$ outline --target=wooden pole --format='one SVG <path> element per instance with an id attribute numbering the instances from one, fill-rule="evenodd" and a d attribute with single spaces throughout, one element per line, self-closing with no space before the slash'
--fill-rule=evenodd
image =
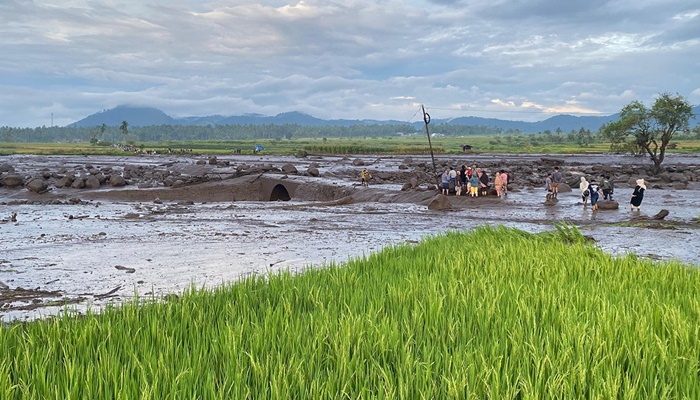
<path id="1" fill-rule="evenodd" d="M 429 144 L 430 152 L 435 175 L 439 190 L 440 186 L 440 177 L 438 173 L 435 161 L 434 154 L 431 142 L 431 139 L 428 126 L 431 118 L 429 114 L 425 110 L 424 105 L 421 105 L 425 127 L 426 132 Z"/>

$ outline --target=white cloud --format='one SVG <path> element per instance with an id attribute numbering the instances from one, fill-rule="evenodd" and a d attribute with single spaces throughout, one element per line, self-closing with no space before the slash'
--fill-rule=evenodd
<path id="1" fill-rule="evenodd" d="M 157 107 L 174 116 L 254 113 L 271 114 L 297 110 L 322 118 L 408 119 L 421 103 L 432 109 L 434 118 L 470 115 L 538 121 L 557 113 L 614 113 L 634 98 L 648 103 L 660 92 L 677 92 L 698 103 L 700 33 L 697 4 L 689 0 L 597 1 L 582 4 L 550 0 L 524 1 L 372 1 L 366 0 L 246 1 L 146 0 L 110 1 L 6 0 L 0 3 L 0 77 L 0 125 L 33 126 L 46 125 L 52 111 L 58 124 L 67 124 L 100 110 L 122 104 L 141 104 Z"/>

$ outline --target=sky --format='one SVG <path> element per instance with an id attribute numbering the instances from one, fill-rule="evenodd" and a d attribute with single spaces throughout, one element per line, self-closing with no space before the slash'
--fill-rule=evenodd
<path id="1" fill-rule="evenodd" d="M 271 116 L 296 110 L 323 119 L 369 119 L 419 122 L 421 104 L 436 119 L 470 116 L 537 122 L 558 114 L 610 116 L 635 99 L 650 106 L 660 93 L 681 94 L 693 105 L 700 104 L 700 3 L 696 0 L 341 0 L 271 1 L 125 0 L 0 0 L 0 126 L 19 127 L 64 126 L 100 111 L 122 105 L 157 107 L 172 117 L 259 114 Z"/>

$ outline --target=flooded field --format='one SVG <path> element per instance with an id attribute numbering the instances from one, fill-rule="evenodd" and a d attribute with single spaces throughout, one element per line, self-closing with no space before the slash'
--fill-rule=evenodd
<path id="1" fill-rule="evenodd" d="M 700 187 L 693 181 L 683 189 L 649 187 L 640 212 L 628 210 L 631 187 L 617 184 L 616 196 L 621 208 L 594 212 L 582 205 L 578 190 L 560 194 L 556 205 L 544 205 L 544 190 L 540 187 L 514 184 L 508 197 L 483 199 L 451 198 L 452 209 L 435 211 L 426 206 L 436 193 L 426 187 L 402 191 L 401 179 L 387 179 L 366 189 L 356 184 L 361 167 L 342 157 L 308 158 L 231 156 L 208 172 L 206 184 L 178 188 L 133 184 L 120 188 L 77 189 L 55 188 L 44 193 L 0 187 L 0 292 L 4 293 L 0 318 L 4 321 L 33 318 L 54 314 L 67 305 L 79 310 L 134 298 L 177 294 L 191 285 L 210 287 L 248 275 L 283 269 L 295 270 L 348 260 L 393 244 L 417 242 L 426 235 L 487 224 L 501 224 L 531 231 L 553 229 L 554 222 L 570 222 L 596 241 L 596 245 L 614 255 L 631 254 L 700 265 L 700 233 L 696 220 L 700 214 Z M 128 165 L 167 165 L 188 172 L 214 167 L 195 163 L 201 158 L 153 157 L 61 157 L 16 156 L 0 158 L 0 164 L 6 163 L 27 175 L 88 163 L 119 168 Z M 319 177 L 272 170 L 240 177 L 240 164 L 280 166 L 291 162 L 301 171 L 308 171 L 312 162 L 318 164 Z M 364 156 L 365 165 L 377 172 L 395 173 L 406 157 Z M 617 164 L 639 160 L 607 156 L 567 156 L 564 171 L 580 161 Z M 281 184 L 296 188 L 289 201 L 269 201 L 264 182 L 259 186 L 262 179 L 272 179 L 273 193 Z M 469 163 L 484 163 L 496 160 L 528 164 L 542 157 L 500 156 L 469 157 Z M 700 165 L 699 157 L 678 157 L 674 162 Z M 663 221 L 649 220 L 662 209 L 670 212 Z M 412 157 L 412 163 L 430 163 L 430 157 Z"/>

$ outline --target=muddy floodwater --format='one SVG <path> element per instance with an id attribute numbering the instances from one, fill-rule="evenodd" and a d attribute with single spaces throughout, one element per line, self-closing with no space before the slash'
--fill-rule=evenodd
<path id="1" fill-rule="evenodd" d="M 450 197 L 450 209 L 431 210 L 428 206 L 437 193 L 418 171 L 433 170 L 431 157 L 380 156 L 338 157 L 225 156 L 214 161 L 200 156 L 163 155 L 142 157 L 56 156 L 0 156 L 0 164 L 11 165 L 17 173 L 27 178 L 42 173 L 50 186 L 40 194 L 20 188 L 0 187 L 0 318 L 4 321 L 31 319 L 55 314 L 67 306 L 78 312 L 116 302 L 180 292 L 189 287 L 212 287 L 252 274 L 317 267 L 374 252 L 393 244 L 416 243 L 425 236 L 451 230 L 471 229 L 484 224 L 513 226 L 531 232 L 553 229 L 554 222 L 571 222 L 605 251 L 615 255 L 633 253 L 658 260 L 676 259 L 689 264 L 700 265 L 700 183 L 689 181 L 680 190 L 670 185 L 648 185 L 641 211 L 629 211 L 630 184 L 615 182 L 615 200 L 619 200 L 619 209 L 594 211 L 582 205 L 578 188 L 560 194 L 557 203 L 546 205 L 543 186 L 524 182 L 516 173 L 508 197 L 475 199 Z M 129 167 L 155 170 L 130 180 L 126 186 L 116 187 L 106 184 L 94 189 L 57 188 L 52 179 L 89 164 L 122 175 Z M 507 167 L 541 163 L 544 156 L 437 156 L 438 165 L 464 163 Z M 623 165 L 643 163 L 638 157 L 600 156 L 558 156 L 562 171 L 570 175 L 588 164 Z M 184 182 L 167 187 L 152 177 L 160 169 Z M 357 184 L 362 167 L 380 176 L 367 188 Z M 699 156 L 681 156 L 666 162 L 700 166 Z M 659 222 L 652 218 L 663 209 L 669 214 Z M 284 164 L 292 164 L 297 171 L 283 171 Z M 419 182 L 406 186 L 413 173 Z"/>

